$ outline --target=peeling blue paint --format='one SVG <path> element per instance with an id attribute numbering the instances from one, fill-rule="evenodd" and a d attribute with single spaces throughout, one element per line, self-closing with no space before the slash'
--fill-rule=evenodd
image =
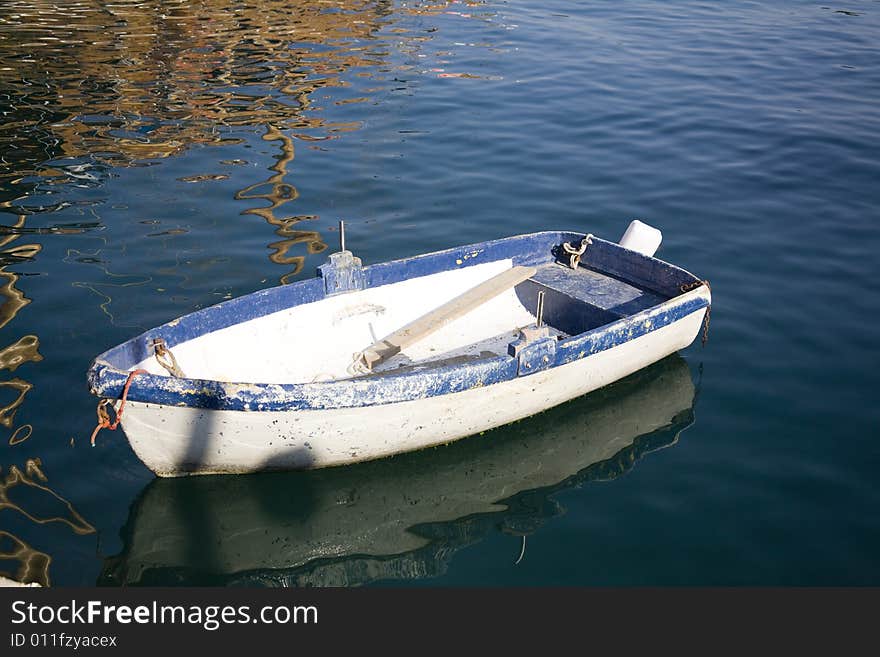
<path id="1" fill-rule="evenodd" d="M 527 348 L 525 357 L 499 356 L 458 365 L 417 367 L 402 373 L 385 373 L 338 381 L 296 384 L 236 383 L 142 374 L 133 379 L 128 399 L 156 404 L 220 410 L 267 411 L 311 410 L 360 407 L 394 403 L 454 393 L 509 380 L 523 374 L 569 363 L 631 340 L 703 310 L 708 304 L 705 298 L 690 296 L 679 299 L 681 284 L 697 282 L 697 277 L 669 264 L 627 250 L 595 237 L 582 263 L 599 272 L 611 272 L 625 283 L 649 290 L 660 302 L 669 297 L 673 299 L 628 316 L 621 316 L 621 306 L 607 310 L 599 309 L 604 324 L 554 343 Z M 318 277 L 301 282 L 263 290 L 190 314 L 145 333 L 102 354 L 93 363 L 87 375 L 92 394 L 118 399 L 130 369 L 152 354 L 147 345 L 152 338 L 162 337 L 170 347 L 204 334 L 288 308 L 317 301 L 327 296 L 324 279 Z M 514 265 L 548 265 L 558 257 L 561 242 L 579 243 L 583 234 L 561 232 L 542 232 L 502 239 L 365 267 L 360 271 L 367 288 L 411 278 L 502 259 L 511 259 Z"/>
<path id="2" fill-rule="evenodd" d="M 325 296 L 329 296 L 364 289 L 366 285 L 361 259 L 353 256 L 350 251 L 340 251 L 329 256 L 328 262 L 318 267 L 318 276 L 323 279 Z"/>
<path id="3" fill-rule="evenodd" d="M 707 299 L 700 297 L 692 297 L 647 310 L 617 321 L 595 330 L 586 332 L 558 343 L 556 365 L 566 364 L 624 343 L 685 318 L 694 313 L 700 312 L 708 306 Z"/>
<path id="4" fill-rule="evenodd" d="M 517 376 L 526 376 L 549 368 L 556 364 L 556 357 L 557 337 L 546 336 L 532 340 L 522 337 L 508 345 L 508 354 L 517 359 Z"/>

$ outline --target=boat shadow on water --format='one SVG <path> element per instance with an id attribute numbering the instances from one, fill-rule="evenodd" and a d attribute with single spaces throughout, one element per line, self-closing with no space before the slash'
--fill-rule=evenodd
<path id="1" fill-rule="evenodd" d="M 151 585 L 350 586 L 378 580 L 431 578 L 442 574 L 456 551 L 478 542 L 496 530 L 525 537 L 564 511 L 553 494 L 593 481 L 614 479 L 628 471 L 645 454 L 675 444 L 680 433 L 694 422 L 695 391 L 689 368 L 681 356 L 674 355 L 611 386 L 525 420 L 448 446 L 346 467 L 300 472 L 277 472 L 251 475 L 155 479 L 133 504 L 122 534 L 124 545 L 121 554 L 106 559 L 98 585 Z"/>

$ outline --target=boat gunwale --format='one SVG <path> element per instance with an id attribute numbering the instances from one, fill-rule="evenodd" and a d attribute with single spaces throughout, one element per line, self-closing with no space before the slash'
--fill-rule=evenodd
<path id="1" fill-rule="evenodd" d="M 459 392 L 516 378 L 521 375 L 514 356 L 496 356 L 458 364 L 431 366 L 430 362 L 405 372 L 390 371 L 365 377 L 309 383 L 231 382 L 206 379 L 175 378 L 157 374 L 142 374 L 132 379 L 128 400 L 149 404 L 183 406 L 205 410 L 277 411 L 340 409 L 394 403 Z M 478 256 L 489 251 L 507 252 L 491 254 L 491 260 L 510 258 L 514 264 L 554 262 L 549 247 L 543 257 L 535 257 L 535 246 L 551 247 L 545 240 L 553 239 L 554 248 L 562 241 L 577 242 L 585 235 L 564 231 L 544 231 L 462 246 L 363 267 L 370 288 L 412 278 L 413 268 L 419 277 L 456 267 L 442 268 L 447 258 L 454 256 L 459 269 L 489 261 Z M 321 277 L 316 277 L 288 285 L 261 290 L 190 313 L 132 338 L 98 356 L 89 368 L 88 378 L 92 394 L 118 399 L 131 373 L 110 363 L 111 356 L 137 350 L 155 337 L 163 337 L 170 347 L 194 338 L 175 339 L 181 323 L 193 323 L 221 308 L 242 304 L 259 296 L 296 296 L 292 303 L 232 322 L 229 326 L 325 298 Z M 710 302 L 709 290 L 702 286 L 635 313 L 558 341 L 552 369 L 605 350 L 677 321 L 708 306 Z M 696 282 L 700 279 L 675 265 L 628 250 L 614 243 L 593 237 L 594 242 L 663 267 L 680 279 Z M 532 252 L 515 248 L 532 241 Z M 221 329 L 214 328 L 197 334 L 202 335 Z"/>

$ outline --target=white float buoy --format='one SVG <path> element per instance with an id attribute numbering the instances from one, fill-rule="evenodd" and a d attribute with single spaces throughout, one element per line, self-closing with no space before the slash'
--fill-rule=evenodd
<path id="1" fill-rule="evenodd" d="M 662 235 L 661 231 L 636 219 L 631 222 L 619 242 L 620 246 L 640 253 L 649 257 L 654 255 L 662 242 Z"/>

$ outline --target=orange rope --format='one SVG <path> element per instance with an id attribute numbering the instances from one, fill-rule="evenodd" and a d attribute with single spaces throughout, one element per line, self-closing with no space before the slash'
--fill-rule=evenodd
<path id="1" fill-rule="evenodd" d="M 147 370 L 141 369 L 130 371 L 124 387 L 119 408 L 116 412 L 116 419 L 111 424 L 109 415 L 104 407 L 108 405 L 112 405 L 112 401 L 106 398 L 99 401 L 97 408 L 98 423 L 91 436 L 90 443 L 94 447 L 96 438 L 102 428 L 107 428 L 111 430 L 116 430 L 121 420 L 127 399 L 128 392 L 134 377 L 141 374 L 148 374 Z"/>

